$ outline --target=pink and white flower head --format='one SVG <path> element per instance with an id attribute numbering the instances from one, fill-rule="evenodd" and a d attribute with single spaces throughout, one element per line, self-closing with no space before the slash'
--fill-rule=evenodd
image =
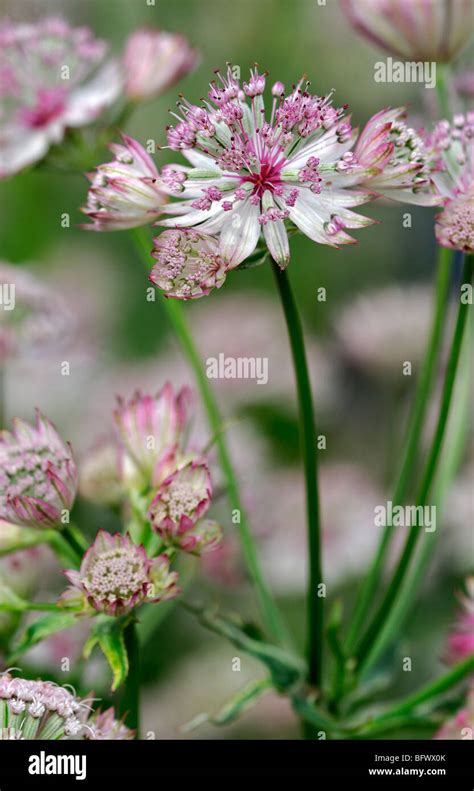
<path id="1" fill-rule="evenodd" d="M 150 506 L 148 513 L 153 530 L 161 535 L 164 541 L 185 551 L 199 554 L 204 551 L 211 551 L 221 539 L 220 527 L 215 522 L 201 519 L 210 507 L 212 493 L 212 485 L 208 467 L 203 463 L 194 461 L 177 470 L 164 480 Z"/>
<path id="2" fill-rule="evenodd" d="M 161 178 L 152 159 L 139 143 L 126 135 L 122 135 L 123 145 L 111 143 L 109 147 L 115 156 L 113 161 L 100 165 L 94 174 L 89 175 L 91 183 L 88 194 L 88 203 L 82 210 L 93 222 L 82 227 L 88 230 L 103 231 L 122 230 L 141 226 L 152 222 L 159 217 L 168 198 L 161 186 Z"/>
<path id="3" fill-rule="evenodd" d="M 198 53 L 190 47 L 186 38 L 181 35 L 160 30 L 144 28 L 134 32 L 128 37 L 123 58 L 123 66 L 125 73 L 125 91 L 128 98 L 134 101 L 141 101 L 150 99 L 160 94 L 177 82 L 195 68 L 199 59 Z"/>
<path id="4" fill-rule="evenodd" d="M 32 680 L 12 676 L 10 671 L 0 674 L 0 710 L 4 709 L 3 721 L 9 724 L 7 729 L 0 728 L 0 738 L 30 740 L 73 740 L 89 738 L 112 739 L 132 739 L 135 734 L 115 719 L 113 709 L 93 715 L 88 722 L 91 709 L 91 700 L 81 700 L 69 690 L 50 681 Z"/>
<path id="5" fill-rule="evenodd" d="M 469 577 L 466 582 L 466 594 L 459 595 L 459 599 L 462 607 L 462 611 L 459 616 L 455 627 L 449 637 L 445 658 L 449 664 L 455 664 L 466 659 L 474 654 L 474 577 Z"/>
<path id="6" fill-rule="evenodd" d="M 114 412 L 114 420 L 123 449 L 121 464 L 125 480 L 130 477 L 129 463 L 133 464 L 140 474 L 144 483 L 157 485 L 168 473 L 170 464 L 174 465 L 183 450 L 184 437 L 189 421 L 188 413 L 191 391 L 186 386 L 176 393 L 169 381 L 156 395 L 142 394 L 138 390 L 130 401 L 118 397 L 118 406 Z"/>
<path id="7" fill-rule="evenodd" d="M 17 24 L 7 21 L 0 24 L 0 178 L 13 174 L 45 157 L 51 145 L 60 143 L 67 128 L 84 126 L 95 120 L 120 94 L 122 80 L 118 64 L 113 61 L 105 62 L 106 43 L 93 37 L 92 31 L 85 27 L 72 28 L 63 19 L 47 18 L 33 24 Z"/>
<path id="8" fill-rule="evenodd" d="M 366 125 L 358 138 L 353 151 L 353 158 L 348 163 L 348 171 L 362 167 L 370 171 L 368 176 L 363 175 L 357 182 L 378 195 L 400 201 L 428 206 L 440 204 L 440 199 L 432 181 L 432 169 L 423 138 L 405 123 L 406 112 L 404 108 L 388 108 L 374 115 Z"/>
<path id="9" fill-rule="evenodd" d="M 170 560 L 165 554 L 152 559 L 148 557 L 144 548 L 133 543 L 128 535 L 110 534 L 100 529 L 94 542 L 84 555 L 79 571 L 69 570 L 64 572 L 72 585 L 60 598 L 60 605 L 66 607 L 91 607 L 97 611 L 112 615 L 123 615 L 144 602 L 157 602 L 173 598 L 179 591 L 176 585 L 178 574 L 169 570 Z"/>
<path id="10" fill-rule="evenodd" d="M 9 359 L 39 354 L 58 347 L 70 335 L 72 320 L 70 311 L 60 296 L 23 267 L 13 266 L 0 262 L 0 289 L 3 289 L 3 301 L 0 313 L 0 365 Z"/>
<path id="11" fill-rule="evenodd" d="M 346 231 L 368 225 L 373 221 L 352 212 L 352 208 L 371 199 L 365 191 L 352 190 L 356 174 L 362 176 L 362 167 L 348 173 L 345 160 L 355 140 L 349 119 L 343 117 L 344 109 L 333 107 L 331 95 L 320 97 L 309 93 L 309 84 L 301 82 L 285 97 L 280 83 L 276 84 L 270 110 L 266 110 L 263 95 L 267 76 L 254 69 L 248 82 L 240 83 L 229 64 L 225 77 L 217 73 L 217 80 L 211 83 L 208 99 L 202 106 L 195 106 L 182 99 L 178 105 L 181 114 L 176 125 L 168 128 L 169 147 L 182 152 L 192 166 L 178 171 L 181 182 L 181 200 L 169 204 L 164 211 L 171 216 L 158 224 L 175 228 L 194 228 L 202 234 L 219 235 L 219 256 L 228 263 L 228 269 L 235 268 L 253 253 L 262 234 L 272 257 L 284 269 L 290 256 L 286 222 L 294 224 L 315 242 L 337 247 L 354 241 Z"/>
<path id="12" fill-rule="evenodd" d="M 406 60 L 447 62 L 457 55 L 470 38 L 472 27 L 472 0 L 342 0 L 342 5 L 355 29 L 379 47 Z"/>
<path id="13" fill-rule="evenodd" d="M 433 180 L 444 204 L 444 211 L 436 217 L 435 231 L 438 242 L 443 246 L 470 253 L 474 252 L 474 112 L 471 111 L 465 114 L 457 114 L 451 121 L 443 120 L 438 123 L 432 132 L 426 135 L 425 144 L 433 163 Z"/>
<path id="14" fill-rule="evenodd" d="M 164 291 L 166 296 L 184 299 L 195 299 L 209 294 L 213 287 L 220 288 L 225 281 L 227 264 L 219 252 L 219 242 L 213 237 L 191 229 L 167 230 L 155 238 L 152 254 L 156 262 L 153 267 L 149 277 L 150 281 Z"/>
<path id="15" fill-rule="evenodd" d="M 464 705 L 452 718 L 445 722 L 435 735 L 433 739 L 440 740 L 455 740 L 472 739 L 472 735 L 474 731 L 474 686 L 469 691 Z"/>
<path id="16" fill-rule="evenodd" d="M 35 426 L 17 418 L 13 419 L 13 432 L 3 430 L 0 434 L 0 517 L 14 524 L 38 528 L 60 527 L 63 521 L 64 513 L 69 511 L 74 503 L 77 487 L 78 473 L 71 446 L 63 441 L 51 422 L 37 410 Z"/>

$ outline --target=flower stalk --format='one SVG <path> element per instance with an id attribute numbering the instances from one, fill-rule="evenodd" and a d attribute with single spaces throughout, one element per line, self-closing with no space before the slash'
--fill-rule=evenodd
<path id="1" fill-rule="evenodd" d="M 140 646 L 136 623 L 134 620 L 126 626 L 124 632 L 124 640 L 129 666 L 129 670 L 125 684 L 120 706 L 121 713 L 124 717 L 128 727 L 136 731 L 136 738 L 139 738 L 140 718 Z"/>
<path id="2" fill-rule="evenodd" d="M 322 583 L 321 544 L 321 533 L 319 513 L 319 501 L 317 477 L 317 440 L 312 396 L 305 350 L 302 325 L 286 271 L 281 271 L 277 265 L 273 262 L 273 270 L 286 321 L 291 348 L 298 394 L 300 429 L 300 440 L 304 466 L 305 478 L 309 557 L 309 579 L 307 599 L 307 645 L 308 681 L 317 687 L 321 688 L 322 676 L 322 656 L 324 609 L 324 597 L 319 594 L 319 587 Z"/>

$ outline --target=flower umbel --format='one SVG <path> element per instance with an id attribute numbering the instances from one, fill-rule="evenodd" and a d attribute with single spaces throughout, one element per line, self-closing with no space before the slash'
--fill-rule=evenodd
<path id="1" fill-rule="evenodd" d="M 117 98 L 121 89 L 121 79 L 118 64 L 112 61 L 103 64 L 107 48 L 104 41 L 96 39 L 87 27 L 72 28 L 64 20 L 51 17 L 33 24 L 16 24 L 6 21 L 0 24 L 0 178 L 10 175 L 43 158 L 52 144 L 58 143 L 63 139 L 66 128 L 83 126 L 95 120 L 100 113 Z"/>
<path id="2" fill-rule="evenodd" d="M 97 535 L 95 540 L 84 556 L 79 571 L 69 570 L 65 572 L 72 585 L 61 597 L 60 604 L 65 607 L 90 605 L 97 611 L 112 615 L 123 615 L 145 601 L 158 602 L 174 597 L 179 593 L 176 583 L 178 574 L 169 570 L 170 561 L 164 554 L 151 560 L 147 555 L 144 547 L 133 544 L 129 536 L 117 534 L 112 535 L 102 530 Z"/>
<path id="3" fill-rule="evenodd" d="M 117 739 L 121 740 L 134 738 L 134 733 L 115 718 L 113 708 L 103 713 L 96 713 L 88 720 L 91 709 L 91 701 L 79 699 L 67 689 L 49 681 L 31 680 L 12 676 L 8 671 L 0 675 L 0 723 L 8 723 L 7 727 L 0 727 L 0 739 L 42 740 Z"/>
<path id="4" fill-rule="evenodd" d="M 200 521 L 210 506 L 212 494 L 212 487 L 210 475 L 206 464 L 194 461 L 172 473 L 161 485 L 149 508 L 149 516 L 152 527 L 167 542 L 183 550 L 198 554 L 204 550 L 211 551 L 219 541 L 221 536 L 218 524 L 209 520 Z"/>
<path id="5" fill-rule="evenodd" d="M 472 20 L 472 0 L 342 0 L 343 7 L 355 29 L 381 48 L 406 60 L 443 62 L 451 60 L 463 47 L 471 36 Z"/>
<path id="6" fill-rule="evenodd" d="M 164 31 L 145 28 L 132 33 L 128 39 L 123 58 L 123 65 L 125 73 L 125 91 L 128 97 L 135 101 L 143 101 L 160 94 L 195 68 L 198 60 L 198 53 L 190 47 L 184 36 Z"/>
<path id="7" fill-rule="evenodd" d="M 219 254 L 219 243 L 214 237 L 199 233 L 193 229 L 167 230 L 154 239 L 154 248 L 152 254 L 156 261 L 150 275 L 150 281 L 163 290 L 167 296 L 185 299 L 194 299 L 209 294 L 213 287 L 219 288 L 223 285 L 226 275 L 226 263 Z"/>
<path id="8" fill-rule="evenodd" d="M 17 418 L 13 419 L 13 432 L 3 430 L 0 434 L 0 518 L 15 524 L 31 527 L 60 527 L 64 510 L 70 510 L 75 498 L 78 477 L 76 464 L 69 444 L 64 443 L 52 423 L 38 411 L 35 426 Z"/>
<path id="9" fill-rule="evenodd" d="M 110 148 L 116 157 L 113 161 L 99 166 L 95 174 L 89 176 L 91 183 L 89 190 L 87 204 L 82 210 L 94 223 L 82 227 L 88 230 L 111 231 L 133 228 L 152 222 L 159 217 L 168 198 L 160 186 L 160 176 L 152 159 L 139 143 L 126 135 L 122 135 L 123 145 L 111 143 Z"/>

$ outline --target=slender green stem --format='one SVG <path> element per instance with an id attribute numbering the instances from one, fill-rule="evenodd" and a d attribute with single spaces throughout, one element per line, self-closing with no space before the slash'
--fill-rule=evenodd
<path id="1" fill-rule="evenodd" d="M 220 464 L 225 478 L 227 494 L 233 511 L 237 512 L 240 521 L 237 523 L 244 559 L 259 600 L 263 621 L 270 634 L 281 643 L 289 641 L 287 631 L 261 571 L 256 548 L 246 513 L 242 505 L 239 488 L 224 435 L 221 431 L 222 420 L 217 402 L 203 366 L 201 357 L 188 328 L 181 303 L 174 299 L 164 299 L 163 303 L 169 319 L 194 374 L 201 398 L 205 407 L 209 425 L 216 442 Z M 150 261 L 150 242 L 148 236 L 143 233 L 143 229 L 137 229 L 132 233 L 148 271 Z"/>
<path id="2" fill-rule="evenodd" d="M 319 587 L 323 582 L 321 558 L 321 543 L 317 473 L 317 439 L 311 390 L 307 364 L 302 325 L 286 271 L 281 271 L 274 262 L 273 270 L 286 321 L 292 354 L 298 394 L 300 429 L 300 440 L 304 466 L 305 480 L 309 554 L 309 580 L 307 602 L 307 622 L 308 636 L 307 641 L 308 681 L 321 688 L 322 676 L 322 657 L 324 614 L 324 597 L 320 594 Z"/>
<path id="3" fill-rule="evenodd" d="M 49 543 L 61 562 L 62 563 L 75 568 L 79 567 L 83 552 L 78 552 L 76 548 L 72 546 L 67 537 L 57 529 L 51 536 Z"/>
<path id="4" fill-rule="evenodd" d="M 417 500 L 417 506 L 424 506 L 427 502 L 442 448 L 452 397 L 469 305 L 463 298 L 459 304 L 458 314 L 445 376 L 437 425 L 423 474 Z M 415 523 L 409 531 L 402 554 L 397 565 L 385 596 L 364 637 L 357 652 L 358 662 L 358 671 L 362 672 L 372 662 L 374 657 L 372 651 L 373 644 L 391 612 L 408 570 L 421 533 L 420 527 Z M 466 256 L 464 263 L 462 278 L 462 283 L 470 283 L 472 276 L 472 256 Z M 391 633 L 386 635 L 386 641 L 390 639 Z M 379 651 L 384 647 L 379 645 Z"/>
<path id="5" fill-rule="evenodd" d="M 447 311 L 452 258 L 452 251 L 440 247 L 438 259 L 435 306 L 430 336 L 426 353 L 418 381 L 401 467 L 392 500 L 394 505 L 402 504 L 407 494 L 409 485 L 416 467 L 418 448 L 434 379 L 434 374 L 440 353 Z M 372 565 L 362 584 L 351 620 L 346 640 L 346 651 L 350 653 L 356 644 L 374 598 L 381 576 L 385 559 L 393 534 L 392 524 L 387 524 L 383 533 Z"/>
<path id="6" fill-rule="evenodd" d="M 436 65 L 437 72 L 436 79 L 436 90 L 440 115 L 444 119 L 450 119 L 451 117 L 450 99 L 449 92 L 449 65 L 438 63 Z"/>
<path id="7" fill-rule="evenodd" d="M 124 631 L 124 639 L 129 665 L 129 671 L 125 683 L 124 690 L 120 704 L 121 714 L 125 716 L 125 724 L 136 731 L 136 738 L 139 738 L 140 716 L 140 646 L 136 623 L 131 621 L 126 627 Z"/>

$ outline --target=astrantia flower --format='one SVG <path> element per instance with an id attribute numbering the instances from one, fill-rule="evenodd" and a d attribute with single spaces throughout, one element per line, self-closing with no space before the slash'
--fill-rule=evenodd
<path id="1" fill-rule="evenodd" d="M 433 180 L 445 206 L 444 211 L 436 217 L 436 238 L 441 245 L 466 252 L 474 252 L 474 112 L 456 115 L 451 122 L 444 120 L 438 123 L 433 131 L 425 136 L 425 146 L 433 164 Z"/>
<path id="2" fill-rule="evenodd" d="M 74 501 L 77 487 L 77 469 L 70 445 L 63 442 L 52 423 L 37 411 L 35 426 L 31 425 L 17 418 L 13 420 L 13 432 L 4 431 L 0 432 L 0 518 L 13 523 L 30 527 L 51 527 L 60 526 L 64 510 L 69 511 Z"/>
<path id="3" fill-rule="evenodd" d="M 445 722 L 435 735 L 434 738 L 444 740 L 453 740 L 472 739 L 472 735 L 474 730 L 474 688 L 471 688 L 468 693 L 465 704 L 452 718 Z"/>
<path id="4" fill-rule="evenodd" d="M 95 540 L 84 556 L 79 571 L 69 569 L 65 573 L 72 586 L 61 596 L 60 603 L 64 607 L 89 605 L 97 611 L 112 615 L 121 615 L 131 611 L 135 607 L 145 601 L 152 602 L 159 602 L 176 596 L 179 592 L 176 583 L 178 574 L 169 570 L 169 558 L 163 554 L 151 560 L 147 555 L 144 547 L 133 544 L 129 536 L 112 535 L 102 530 L 97 535 Z"/>
<path id="5" fill-rule="evenodd" d="M 183 445 L 183 437 L 188 421 L 188 406 L 190 398 L 190 390 L 186 387 L 175 393 L 171 384 L 167 383 L 156 395 L 141 394 L 138 390 L 130 401 L 118 398 L 118 406 L 114 413 L 114 419 L 124 451 L 121 460 L 125 480 L 130 477 L 129 463 L 133 464 L 142 477 L 143 481 L 157 485 L 169 472 L 169 463 L 175 469 L 176 456 Z"/>
<path id="6" fill-rule="evenodd" d="M 70 312 L 60 297 L 23 267 L 13 266 L 0 262 L 0 288 L 3 294 L 2 308 L 0 312 L 0 365 L 8 359 L 39 353 L 58 346 L 69 334 L 72 322 Z"/>
<path id="7" fill-rule="evenodd" d="M 185 551 L 197 553 L 214 548 L 220 539 L 220 529 L 217 524 L 208 520 L 201 521 L 201 517 L 206 513 L 211 503 L 212 487 L 209 471 L 205 464 L 195 461 L 176 471 L 163 481 L 149 508 L 149 516 L 152 528 L 166 541 Z"/>
<path id="8" fill-rule="evenodd" d="M 93 121 L 121 92 L 121 78 L 117 63 L 111 61 L 104 64 L 106 46 L 104 42 L 95 38 L 87 27 L 72 28 L 63 19 L 47 18 L 34 24 L 3 22 L 0 26 L 0 178 L 12 174 L 44 157 L 50 146 L 61 141 L 67 127 L 80 127 Z"/>
<path id="9" fill-rule="evenodd" d="M 128 39 L 123 58 L 123 65 L 125 73 L 125 91 L 128 97 L 136 102 L 152 98 L 164 91 L 194 69 L 198 61 L 198 55 L 196 51 L 191 49 L 185 37 L 181 35 L 164 31 L 145 28 L 132 33 Z"/>
<path id="10" fill-rule="evenodd" d="M 342 0 L 342 5 L 355 29 L 381 48 L 404 59 L 412 61 L 449 61 L 462 49 L 471 35 L 472 21 L 472 0 Z"/>
<path id="11" fill-rule="evenodd" d="M 218 82 L 212 82 L 208 100 L 201 106 L 194 106 L 183 100 L 178 104 L 183 119 L 168 129 L 168 143 L 172 149 L 182 151 L 193 167 L 177 171 L 181 180 L 181 200 L 170 204 L 165 210 L 172 218 L 160 221 L 161 225 L 183 228 L 195 227 L 201 234 L 219 235 L 219 255 L 233 269 L 252 254 L 262 234 L 272 256 L 283 269 L 289 261 L 289 248 L 286 221 L 293 223 L 314 241 L 336 247 L 354 241 L 345 230 L 366 226 L 373 221 L 352 212 L 351 208 L 370 200 L 366 191 L 349 190 L 364 173 L 364 168 L 352 168 L 349 175 L 346 160 L 355 139 L 349 120 L 343 118 L 343 108 L 333 108 L 331 95 L 324 97 L 309 94 L 307 85 L 300 83 L 285 98 L 281 82 L 274 85 L 271 109 L 266 112 L 263 98 L 266 76 L 255 70 L 241 86 L 229 65 L 225 78 L 218 73 Z"/>
<path id="12" fill-rule="evenodd" d="M 68 689 L 61 687 L 50 681 L 32 680 L 14 677 L 8 671 L 0 675 L 0 739 L 45 740 L 110 739 L 134 739 L 134 732 L 115 719 L 113 709 L 93 715 L 88 722 L 92 701 L 79 699 Z"/>
<path id="13" fill-rule="evenodd" d="M 474 654 L 474 577 L 467 579 L 466 588 L 466 595 L 461 595 L 459 599 L 463 609 L 457 620 L 456 626 L 448 638 L 448 644 L 445 659 L 450 664 L 455 664 L 464 660 Z"/>
<path id="14" fill-rule="evenodd" d="M 388 108 L 374 115 L 365 126 L 358 139 L 354 148 L 352 161 L 348 162 L 348 173 L 354 168 L 362 166 L 370 170 L 369 176 L 358 179 L 358 183 L 363 185 L 373 192 L 392 199 L 426 206 L 440 204 L 440 199 L 431 180 L 432 171 L 427 150 L 422 137 L 405 123 L 405 108 Z"/>
<path id="15" fill-rule="evenodd" d="M 220 255 L 218 242 L 214 237 L 200 233 L 192 229 L 165 231 L 159 236 L 154 239 L 154 247 L 152 254 L 156 261 L 150 275 L 150 281 L 164 291 L 167 296 L 185 299 L 193 299 L 209 294 L 213 287 L 219 288 L 223 285 L 226 275 L 227 264 Z"/>
<path id="16" fill-rule="evenodd" d="M 122 135 L 123 145 L 113 144 L 109 146 L 115 156 L 114 160 L 98 167 L 96 173 L 89 176 L 91 183 L 88 194 L 88 203 L 82 210 L 94 223 L 82 227 L 89 230 L 112 231 L 133 228 L 152 222 L 159 217 L 168 198 L 161 186 L 160 176 L 152 159 L 139 143 L 126 135 Z"/>

